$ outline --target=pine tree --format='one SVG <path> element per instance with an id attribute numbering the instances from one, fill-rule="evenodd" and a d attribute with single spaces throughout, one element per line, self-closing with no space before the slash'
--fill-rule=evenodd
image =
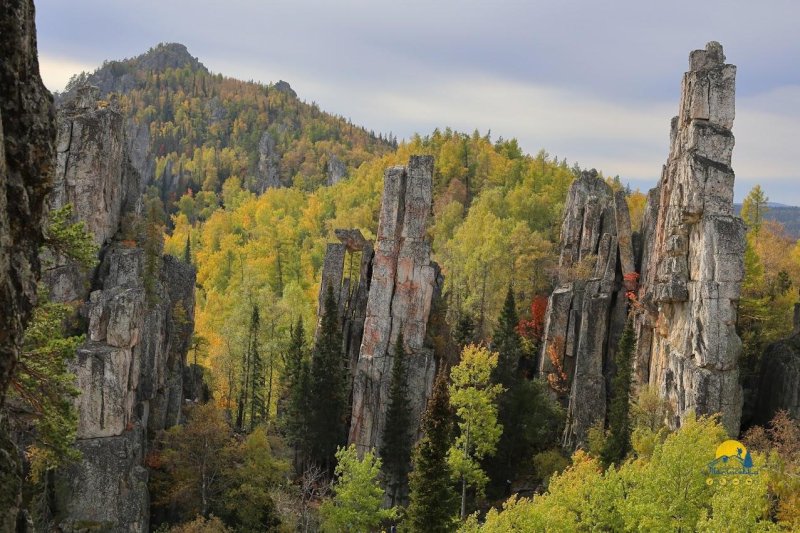
<path id="1" fill-rule="evenodd" d="M 494 334 L 492 349 L 499 354 L 498 365 L 494 370 L 492 376 L 493 383 L 502 385 L 507 390 L 501 397 L 501 402 L 519 381 L 519 363 L 524 354 L 522 346 L 522 341 L 516 329 L 519 322 L 512 288 L 509 284 L 503 308 L 500 315 L 497 328 Z"/>
<path id="2" fill-rule="evenodd" d="M 632 363 L 636 340 L 631 320 L 628 320 L 615 356 L 616 372 L 611 384 L 611 403 L 609 411 L 609 434 L 605 441 L 601 454 L 602 461 L 607 465 L 621 461 L 629 451 L 631 445 L 630 440 L 631 434 L 629 410 L 632 379 Z"/>
<path id="3" fill-rule="evenodd" d="M 394 506 L 398 498 L 402 497 L 403 491 L 407 484 L 407 478 L 410 466 L 412 441 L 411 412 L 410 407 L 407 363 L 402 333 L 398 337 L 395 349 L 386 419 L 380 454 L 383 464 L 383 471 L 387 480 L 387 487 L 391 500 L 391 505 Z"/>
<path id="4" fill-rule="evenodd" d="M 347 372 L 342 347 L 342 336 L 338 318 L 338 310 L 332 287 L 329 285 L 324 303 L 324 312 L 318 338 L 315 345 L 311 367 L 311 396 L 310 403 L 311 417 L 310 430 L 312 459 L 318 465 L 330 472 L 334 464 L 337 447 L 345 443 L 345 419 L 347 408 Z"/>
<path id="5" fill-rule="evenodd" d="M 433 533 L 446 533 L 454 530 L 454 519 L 458 506 L 458 498 L 451 481 L 451 474 L 447 461 L 453 430 L 453 414 L 450 406 L 447 376 L 444 371 L 440 371 L 435 383 L 432 395 L 422 422 L 423 436 L 414 449 L 413 458 L 413 470 L 409 476 L 410 501 L 404 523 L 405 529 L 414 533 L 428 532 Z"/>

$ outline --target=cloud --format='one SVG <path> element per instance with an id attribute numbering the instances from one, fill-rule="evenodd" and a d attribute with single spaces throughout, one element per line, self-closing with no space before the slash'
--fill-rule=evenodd
<path id="1" fill-rule="evenodd" d="M 67 58 L 59 58 L 47 55 L 39 55 L 39 61 L 40 73 L 46 87 L 52 92 L 63 90 L 69 80 L 73 75 L 81 72 L 94 70 L 95 66 L 77 61 Z"/>

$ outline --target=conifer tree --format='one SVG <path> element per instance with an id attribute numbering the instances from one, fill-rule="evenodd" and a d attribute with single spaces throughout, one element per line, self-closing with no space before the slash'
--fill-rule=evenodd
<path id="1" fill-rule="evenodd" d="M 410 501 L 404 523 L 404 529 L 413 533 L 446 533 L 454 530 L 454 519 L 458 506 L 458 498 L 451 481 L 451 475 L 447 460 L 453 429 L 453 416 L 449 399 L 448 381 L 445 371 L 439 371 L 422 423 L 423 436 L 414 449 L 413 458 L 413 470 L 409 476 Z"/>
<path id="2" fill-rule="evenodd" d="M 311 452 L 313 461 L 330 472 L 334 464 L 337 447 L 345 443 L 345 419 L 347 407 L 347 372 L 342 347 L 342 336 L 338 318 L 338 309 L 333 293 L 333 288 L 329 285 L 324 303 L 324 311 L 318 336 L 314 349 L 310 378 L 311 394 L 310 404 L 311 416 L 310 424 Z"/>
<path id="3" fill-rule="evenodd" d="M 631 445 L 630 440 L 631 434 L 629 408 L 632 379 L 632 363 L 636 340 L 631 320 L 628 320 L 615 356 L 616 372 L 611 384 L 611 403 L 609 411 L 609 432 L 601 452 L 601 459 L 607 465 L 621 461 L 629 451 Z"/>
<path id="4" fill-rule="evenodd" d="M 474 342 L 474 331 L 475 327 L 474 320 L 471 315 L 467 313 L 462 313 L 458 320 L 452 337 L 458 346 L 459 350 L 463 349 L 466 346 Z"/>
<path id="5" fill-rule="evenodd" d="M 521 337 L 517 330 L 518 319 L 513 291 L 509 286 L 492 343 L 493 350 L 498 353 L 498 364 L 492 375 L 492 383 L 503 386 L 504 390 L 498 397 L 498 421 L 505 430 L 500 437 L 495 454 L 482 462 L 489 478 L 488 492 L 491 497 L 507 496 L 510 488 L 510 483 L 519 472 L 520 457 L 529 457 L 553 444 L 560 426 L 561 411 L 556 403 L 550 400 L 541 384 L 527 379 L 520 374 L 520 361 L 525 355 Z"/>
<path id="6" fill-rule="evenodd" d="M 392 507 L 402 497 L 403 491 L 407 483 L 407 478 L 410 465 L 412 441 L 411 412 L 410 407 L 407 363 L 402 333 L 398 337 L 395 349 L 386 419 L 380 451 L 384 473 L 387 480 L 387 491 L 391 499 Z"/>
<path id="7" fill-rule="evenodd" d="M 258 307 L 254 305 L 251 317 L 249 336 L 249 354 L 252 389 L 250 408 L 250 431 L 253 431 L 256 425 L 262 420 L 266 419 L 266 407 L 264 397 L 265 380 L 264 367 L 259 348 L 259 339 L 260 319 Z"/>
<path id="8" fill-rule="evenodd" d="M 285 408 L 282 414 L 284 427 L 289 445 L 293 447 L 298 454 L 303 457 L 307 456 L 309 445 L 308 429 L 310 385 L 309 364 L 305 354 L 305 335 L 302 317 L 299 316 L 296 323 L 291 332 L 291 341 L 285 363 L 284 383 L 285 399 Z"/>
<path id="9" fill-rule="evenodd" d="M 190 235 L 187 234 L 186 245 L 184 251 L 184 262 L 188 264 L 192 264 L 191 257 L 191 250 Z"/>

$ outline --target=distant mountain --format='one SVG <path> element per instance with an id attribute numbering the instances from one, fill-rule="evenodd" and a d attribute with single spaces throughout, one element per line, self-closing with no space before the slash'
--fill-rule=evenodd
<path id="1" fill-rule="evenodd" d="M 303 102 L 285 80 L 270 85 L 241 81 L 212 73 L 180 43 L 159 44 L 136 58 L 106 62 L 95 71 L 74 76 L 63 94 L 57 95 L 58 103 L 72 98 L 79 88 L 87 84 L 98 87 L 102 98 L 117 105 L 128 121 L 128 141 L 136 144 L 135 153 L 143 153 L 141 171 L 147 181 L 159 189 L 165 205 L 171 206 L 189 191 L 216 195 L 216 201 L 223 202 L 223 183 L 234 177 L 239 185 L 257 193 L 273 187 L 295 186 L 308 191 L 348 177 L 364 161 L 393 151 L 396 141 L 354 125 L 348 119 L 322 112 L 316 104 Z"/>
<path id="2" fill-rule="evenodd" d="M 791 206 L 774 202 L 768 202 L 768 210 L 765 215 L 765 219 L 769 220 L 773 220 L 783 224 L 788 234 L 797 239 L 800 239 L 800 207 L 796 206 Z M 734 204 L 734 208 L 737 215 L 740 214 L 742 205 L 740 204 Z"/>

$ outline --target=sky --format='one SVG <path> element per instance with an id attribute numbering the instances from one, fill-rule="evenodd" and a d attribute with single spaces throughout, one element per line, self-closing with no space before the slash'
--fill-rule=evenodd
<path id="1" fill-rule="evenodd" d="M 185 0 L 41 0 L 36 2 L 40 69 L 46 86 L 53 91 L 62 89 L 72 74 L 97 68 L 104 60 L 137 56 L 159 42 L 181 42 L 214 73 L 267 83 L 285 80 L 305 100 L 371 129 L 403 138 L 449 126 L 460 131 L 491 131 L 492 139 L 516 137 L 525 151 L 535 155 L 540 149 L 586 168 L 595 168 L 645 191 L 656 183 L 668 153 L 670 118 L 677 113 L 682 73 L 688 68 L 688 53 L 714 39 L 723 44 L 728 62 L 737 65 L 737 102 L 733 164 L 736 175 L 736 198 L 739 202 L 754 184 L 761 184 L 771 201 L 800 206 L 800 172 L 794 160 L 800 128 L 800 35 L 797 30 L 800 3 L 792 1 L 621 0 L 572 2 L 566 0 L 546 2 L 450 0 L 361 1 Z"/>

